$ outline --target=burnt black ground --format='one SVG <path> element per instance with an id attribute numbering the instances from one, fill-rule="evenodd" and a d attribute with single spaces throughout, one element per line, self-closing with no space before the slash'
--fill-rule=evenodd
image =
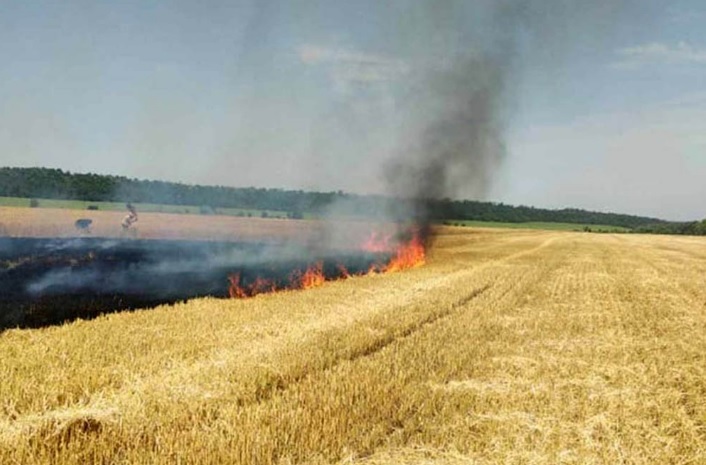
<path id="1" fill-rule="evenodd" d="M 149 307 L 205 296 L 228 297 L 229 276 L 239 272 L 242 284 L 246 285 L 259 277 L 273 280 L 283 287 L 294 270 L 303 270 L 321 260 L 325 276 L 331 278 L 340 276 L 339 265 L 343 265 L 352 273 L 365 271 L 374 263 L 384 261 L 386 256 L 353 251 L 316 251 L 292 244 L 149 240 L 123 240 L 92 238 L 54 239 L 19 238 L 0 238 L 0 331 L 12 327 L 39 327 L 56 324 L 79 318 L 87 319 L 109 312 Z"/>

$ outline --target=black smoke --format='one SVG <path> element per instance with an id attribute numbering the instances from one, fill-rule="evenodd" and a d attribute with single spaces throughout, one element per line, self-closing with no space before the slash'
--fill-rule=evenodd
<path id="1" fill-rule="evenodd" d="M 416 50 L 409 51 L 413 63 L 411 81 L 402 100 L 401 111 L 407 115 L 405 131 L 401 131 L 397 150 L 384 169 L 384 176 L 391 195 L 414 200 L 411 216 L 428 231 L 435 201 L 446 198 L 485 200 L 507 155 L 506 135 L 521 96 L 520 90 L 527 68 L 547 77 L 547 82 L 562 69 L 565 57 L 597 49 L 626 18 L 637 12 L 647 16 L 648 5 L 630 0 L 614 1 L 540 0 L 460 1 L 420 1 L 416 11 L 402 11 L 417 19 L 398 31 L 399 39 L 411 43 Z"/>

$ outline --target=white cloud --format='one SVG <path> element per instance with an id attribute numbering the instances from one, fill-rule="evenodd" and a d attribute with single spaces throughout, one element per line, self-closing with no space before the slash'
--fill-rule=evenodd
<path id="1" fill-rule="evenodd" d="M 701 48 L 697 48 L 685 42 L 680 42 L 673 46 L 662 43 L 654 42 L 652 43 L 620 49 L 616 52 L 622 58 L 614 65 L 618 67 L 631 68 L 643 65 L 656 64 L 706 64 L 706 49 Z"/>
<path id="2" fill-rule="evenodd" d="M 297 49 L 297 55 L 302 63 L 313 66 L 323 66 L 327 68 L 330 76 L 337 88 L 345 90 L 352 85 L 371 85 L 377 83 L 384 83 L 398 79 L 408 73 L 409 67 L 404 61 L 386 56 L 338 48 L 331 48 L 314 45 L 303 45 Z"/>

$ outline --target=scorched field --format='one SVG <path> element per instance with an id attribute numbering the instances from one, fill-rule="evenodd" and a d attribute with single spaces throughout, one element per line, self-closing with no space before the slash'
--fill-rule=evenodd
<path id="1" fill-rule="evenodd" d="M 265 294 L 246 299 L 204 298 L 142 311 L 115 313 L 95 319 L 36 329 L 11 329 L 0 333 L 0 463 L 112 464 L 133 463 L 237 463 L 250 464 L 341 463 L 384 464 L 539 463 L 706 463 L 706 240 L 694 238 L 446 228 L 440 230 L 424 266 L 393 273 L 359 276 L 310 289 Z"/>

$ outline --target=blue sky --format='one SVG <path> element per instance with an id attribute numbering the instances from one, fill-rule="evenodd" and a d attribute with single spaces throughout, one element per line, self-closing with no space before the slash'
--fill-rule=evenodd
<path id="1" fill-rule="evenodd" d="M 387 190 L 381 172 L 389 158 L 400 154 L 434 104 L 414 100 L 423 90 L 424 72 L 453 60 L 456 52 L 482 49 L 506 27 L 523 29 L 513 33 L 519 44 L 504 103 L 505 151 L 487 189 L 461 188 L 455 196 L 556 208 L 568 206 L 681 219 L 706 218 L 706 6 L 698 0 L 632 2 L 638 7 L 617 11 L 579 7 L 584 2 L 556 1 L 562 8 L 540 12 L 533 20 L 540 32 L 524 40 L 524 23 L 489 22 L 491 0 L 431 2 L 422 0 L 290 1 L 269 0 L 192 2 L 0 1 L 0 165 L 60 167 L 66 169 L 208 184 L 380 192 Z M 455 5 L 446 9 L 432 6 L 443 3 Z"/>

